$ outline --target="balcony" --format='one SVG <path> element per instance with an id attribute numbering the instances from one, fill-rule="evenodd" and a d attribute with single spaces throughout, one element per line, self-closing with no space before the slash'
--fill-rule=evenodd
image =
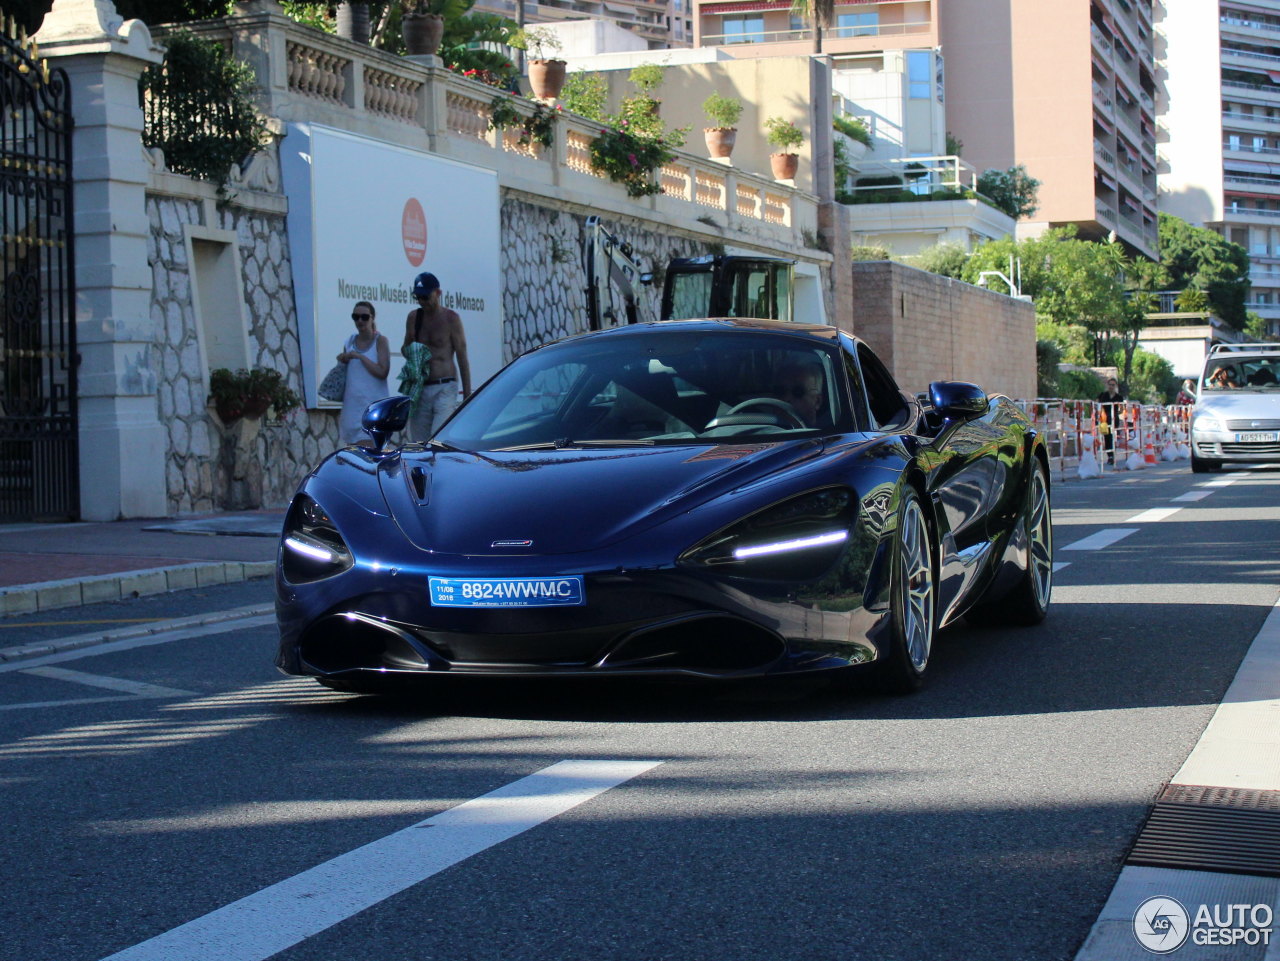
<path id="1" fill-rule="evenodd" d="M 1280 129 L 1280 117 L 1269 117 L 1264 114 L 1254 113 L 1245 113 L 1238 111 L 1223 111 L 1222 118 L 1231 121 L 1233 129 L 1237 128 L 1242 132 L 1265 132 Z"/>
<path id="2" fill-rule="evenodd" d="M 1239 190 L 1255 193 L 1261 192 L 1269 195 L 1273 194 L 1280 198 L 1280 177 L 1272 178 L 1245 176 L 1236 174 L 1229 174 L 1222 177 L 1226 189 L 1233 185 Z"/>
<path id="3" fill-rule="evenodd" d="M 793 30 L 727 34 L 702 34 L 702 46 L 731 46 L 740 44 L 779 43 L 813 40 L 813 29 L 804 28 Z M 932 27 L 931 21 L 871 25 L 829 29 L 823 33 L 824 39 L 868 38 L 906 36 L 916 34 L 927 34 Z"/>
<path id="4" fill-rule="evenodd" d="M 1234 33 L 1247 35 L 1255 33 L 1271 36 L 1280 35 L 1280 25 L 1262 21 L 1233 16 L 1224 15 L 1220 18 L 1220 27 L 1223 33 Z"/>
<path id="5" fill-rule="evenodd" d="M 1280 101 L 1280 86 L 1273 83 L 1252 83 L 1235 80 L 1223 80 L 1221 85 L 1224 90 L 1241 90 L 1248 91 L 1267 103 L 1272 103 L 1271 97 L 1275 97 Z"/>
<path id="6" fill-rule="evenodd" d="M 1109 171 L 1114 170 L 1117 166 L 1117 162 L 1115 154 L 1110 151 L 1101 141 L 1094 140 L 1094 149 L 1095 159 L 1101 162 Z"/>
<path id="7" fill-rule="evenodd" d="M 1221 50 L 1221 56 L 1224 63 L 1229 62 L 1237 64 L 1246 65 L 1251 63 L 1256 66 L 1261 66 L 1265 69 L 1275 69 L 1276 65 L 1280 63 L 1280 56 L 1252 52 L 1224 46 Z"/>

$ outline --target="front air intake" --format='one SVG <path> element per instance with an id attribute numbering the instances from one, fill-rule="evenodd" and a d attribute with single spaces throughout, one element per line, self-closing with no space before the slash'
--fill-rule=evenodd
<path id="1" fill-rule="evenodd" d="M 603 659 L 600 666 L 615 669 L 656 670 L 661 671 L 682 670 L 701 674 L 720 675 L 762 669 L 779 659 L 785 651 L 785 642 L 776 634 L 744 620 L 721 615 L 690 618 L 646 629 L 628 636 Z"/>

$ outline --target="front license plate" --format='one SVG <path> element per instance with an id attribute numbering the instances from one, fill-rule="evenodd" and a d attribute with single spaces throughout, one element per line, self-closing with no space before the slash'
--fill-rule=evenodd
<path id="1" fill-rule="evenodd" d="M 1237 443 L 1276 443 L 1279 435 L 1275 432 L 1246 432 L 1244 433 L 1237 433 L 1235 438 Z"/>
<path id="2" fill-rule="evenodd" d="M 459 607 L 521 607 L 580 606 L 586 603 L 583 576 L 572 575 L 560 577 L 501 578 L 476 579 L 466 578 L 429 577 L 430 602 L 436 606 Z"/>

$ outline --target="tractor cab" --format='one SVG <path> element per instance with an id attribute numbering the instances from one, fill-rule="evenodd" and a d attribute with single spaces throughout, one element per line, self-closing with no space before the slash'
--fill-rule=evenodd
<path id="1" fill-rule="evenodd" d="M 704 317 L 730 317 L 793 320 L 793 277 L 794 261 L 762 256 L 728 255 L 710 255 L 701 257 L 671 260 L 666 271 L 661 306 L 661 319 L 680 319 Z"/>

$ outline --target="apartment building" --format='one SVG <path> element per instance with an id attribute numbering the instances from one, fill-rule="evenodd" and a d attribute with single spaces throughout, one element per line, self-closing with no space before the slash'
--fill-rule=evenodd
<path id="1" fill-rule="evenodd" d="M 1157 256 L 1157 206 L 1154 50 L 1151 0 L 1077 0 L 1059 5 L 1025 0 L 949 0 L 940 7 L 939 35 L 947 60 L 947 116 L 949 128 L 965 145 L 965 158 L 981 170 L 1022 164 L 1040 182 L 1038 213 L 1019 225 L 1019 236 L 1028 236 L 1053 226 L 1075 224 L 1086 238 L 1101 239 L 1113 233 L 1138 255 Z M 1183 6 L 1200 6 L 1205 0 L 1175 0 Z"/>
<path id="2" fill-rule="evenodd" d="M 692 0 L 524 0 L 524 24 L 531 25 L 589 18 L 611 20 L 645 42 L 649 49 L 690 47 L 692 37 Z M 473 10 L 494 13 L 518 21 L 518 0 L 477 0 Z"/>
<path id="3" fill-rule="evenodd" d="M 1261 0 L 1188 3 L 1183 0 L 1168 0 L 1155 6 L 1158 71 L 1157 105 L 1160 143 L 1160 209 L 1195 224 L 1212 229 L 1249 250 L 1252 287 L 1250 309 L 1266 319 L 1272 336 L 1280 336 L 1280 0 Z"/>

